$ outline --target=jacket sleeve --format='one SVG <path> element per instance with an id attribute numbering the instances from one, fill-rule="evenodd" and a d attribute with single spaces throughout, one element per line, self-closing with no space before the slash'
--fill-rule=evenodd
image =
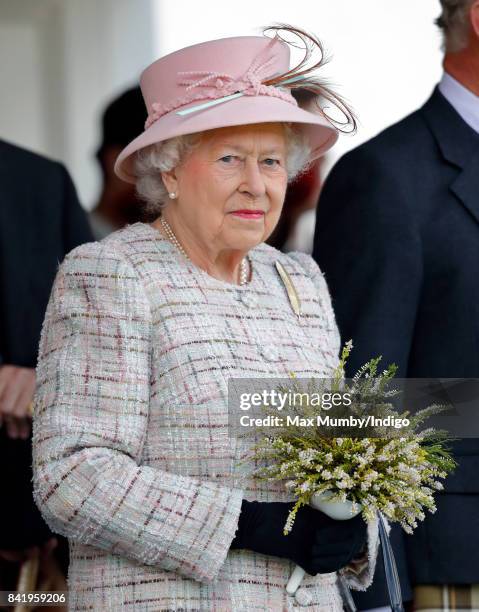
<path id="1" fill-rule="evenodd" d="M 43 325 L 39 351 L 33 425 L 33 469 L 34 499 L 51 529 L 75 541 L 150 565 L 154 565 L 202 582 L 214 582 L 224 561 L 237 527 L 243 491 L 141 465 L 142 450 L 147 432 L 149 414 L 151 313 L 143 285 L 127 258 L 109 242 L 84 244 L 69 253 L 57 273 Z"/>
<path id="2" fill-rule="evenodd" d="M 397 363 L 397 377 L 406 377 L 422 282 L 422 247 L 417 219 L 414 209 L 414 194 L 405 182 L 400 180 L 400 173 L 388 157 L 361 147 L 342 158 L 334 168 L 325 183 L 318 205 L 313 256 L 323 271 L 331 292 L 334 310 L 343 342 L 352 339 L 354 347 L 346 367 L 346 376 L 352 376 L 367 360 L 383 354 L 382 366 Z"/>

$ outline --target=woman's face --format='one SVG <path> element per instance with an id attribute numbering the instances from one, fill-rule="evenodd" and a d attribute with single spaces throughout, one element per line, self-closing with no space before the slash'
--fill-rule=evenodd
<path id="1" fill-rule="evenodd" d="M 247 250 L 267 239 L 279 220 L 285 196 L 287 184 L 286 155 L 286 139 L 282 123 L 264 123 L 216 129 L 203 133 L 201 142 L 183 162 L 170 173 L 163 173 L 163 178 L 169 191 L 177 191 L 177 198 L 168 205 L 176 221 L 204 244 L 221 249 L 232 249 Z"/>

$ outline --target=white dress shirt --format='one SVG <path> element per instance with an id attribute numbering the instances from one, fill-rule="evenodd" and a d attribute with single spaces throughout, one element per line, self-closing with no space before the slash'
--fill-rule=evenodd
<path id="1" fill-rule="evenodd" d="M 439 85 L 439 90 L 462 118 L 475 132 L 479 133 L 479 97 L 468 89 L 446 72 L 444 72 Z"/>

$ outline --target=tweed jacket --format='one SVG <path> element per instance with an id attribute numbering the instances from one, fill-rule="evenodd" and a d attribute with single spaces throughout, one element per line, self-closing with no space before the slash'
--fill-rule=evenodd
<path id="1" fill-rule="evenodd" d="M 313 258 L 301 253 L 283 254 L 264 243 L 249 251 L 253 269 L 251 283 L 239 286 L 216 279 L 190 262 L 150 224 L 135 223 L 98 242 L 85 244 L 71 251 L 58 270 L 43 326 L 38 359 L 33 428 L 34 498 L 51 529 L 70 538 L 69 610 L 188 611 L 294 610 L 299 604 L 286 594 L 285 586 L 295 565 L 288 560 L 244 550 L 229 550 L 238 522 L 242 498 L 264 501 L 292 501 L 281 485 L 250 478 L 235 485 L 231 478 L 240 448 L 228 430 L 228 377 L 287 377 L 291 370 L 299 377 L 327 376 L 338 363 L 339 336 L 324 278 Z M 306 610 L 329 612 L 343 610 L 335 573 L 304 577 L 302 588 L 308 594 Z M 364 589 L 371 583 L 378 546 L 377 527 L 368 529 L 368 551 L 341 572 L 353 588 Z M 301 296 L 303 315 L 298 321 L 273 263 L 280 259 Z"/>

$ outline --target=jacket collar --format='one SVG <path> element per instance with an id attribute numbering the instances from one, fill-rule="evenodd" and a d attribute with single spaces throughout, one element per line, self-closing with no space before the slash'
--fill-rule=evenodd
<path id="1" fill-rule="evenodd" d="M 438 145 L 444 159 L 458 168 L 458 174 L 450 186 L 450 190 L 454 193 L 477 221 L 479 223 L 479 136 L 460 116 L 436 87 L 432 95 L 420 111 L 431 131 Z"/>
<path id="2" fill-rule="evenodd" d="M 443 156 L 447 161 L 461 168 L 467 166 L 472 158 L 479 150 L 479 136 L 462 118 L 436 87 L 431 96 L 420 111 L 436 140 Z"/>

